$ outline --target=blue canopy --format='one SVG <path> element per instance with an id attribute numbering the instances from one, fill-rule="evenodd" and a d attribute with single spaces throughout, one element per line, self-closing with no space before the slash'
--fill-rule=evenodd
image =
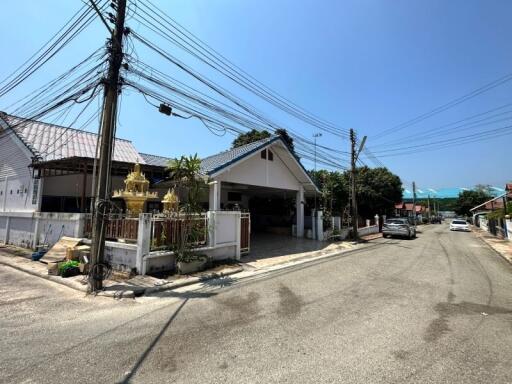
<path id="1" fill-rule="evenodd" d="M 462 191 L 469 190 L 474 190 L 475 188 L 454 187 L 452 188 L 416 188 L 416 199 L 427 199 L 428 197 L 433 198 L 441 199 L 448 198 L 457 198 Z M 403 191 L 403 200 L 412 200 L 413 198 L 412 188 L 406 187 Z M 505 192 L 505 188 L 495 187 L 490 187 L 490 192 L 492 196 L 499 196 Z"/>

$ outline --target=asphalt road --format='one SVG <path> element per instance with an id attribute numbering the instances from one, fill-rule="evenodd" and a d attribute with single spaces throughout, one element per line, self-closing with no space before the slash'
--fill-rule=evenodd
<path id="1" fill-rule="evenodd" d="M 85 298 L 73 290 L 0 266 L 0 382 L 8 383 L 388 383 L 512 383 L 512 267 L 470 233 L 450 233 L 445 225 L 431 225 L 414 240 L 382 239 L 368 249 L 244 281 L 234 282 L 228 278 L 211 283 L 194 292 L 165 293 L 158 296 L 120 301 L 104 298 Z"/>

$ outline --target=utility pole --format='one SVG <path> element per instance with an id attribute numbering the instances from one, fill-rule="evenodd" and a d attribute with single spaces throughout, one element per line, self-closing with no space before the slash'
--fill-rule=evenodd
<path id="1" fill-rule="evenodd" d="M 430 195 L 428 195 L 428 200 L 427 198 L 428 206 L 428 218 L 430 224 L 431 213 L 430 210 Z"/>
<path id="2" fill-rule="evenodd" d="M 350 129 L 351 155 L 351 184 L 350 188 L 351 200 L 351 208 L 352 224 L 353 240 L 358 241 L 358 214 L 357 210 L 356 189 L 356 162 L 357 158 L 356 151 L 356 136 L 354 130 Z"/>
<path id="3" fill-rule="evenodd" d="M 314 143 L 314 161 L 315 179 L 316 184 L 317 182 L 317 148 L 316 144 L 317 138 L 322 136 L 322 134 L 320 133 L 315 133 L 314 135 L 313 133 Z M 317 196 L 316 189 L 315 187 L 314 201 L 314 205 L 315 213 L 317 212 Z"/>
<path id="4" fill-rule="evenodd" d="M 102 289 L 103 269 L 103 258 L 105 242 L 105 227 L 104 222 L 111 191 L 111 167 L 119 90 L 119 73 L 123 58 L 122 41 L 125 30 L 124 26 L 126 9 L 126 0 L 117 0 L 117 8 L 114 31 L 112 33 L 109 47 L 110 51 L 108 75 L 104 82 L 104 99 L 101 123 L 99 160 L 95 196 L 95 202 L 93 218 L 90 277 L 93 279 L 89 281 L 91 291 L 94 292 Z"/>
<path id="5" fill-rule="evenodd" d="M 413 219 L 414 225 L 416 228 L 416 185 L 414 181 L 413 181 L 412 185 L 413 189 Z"/>

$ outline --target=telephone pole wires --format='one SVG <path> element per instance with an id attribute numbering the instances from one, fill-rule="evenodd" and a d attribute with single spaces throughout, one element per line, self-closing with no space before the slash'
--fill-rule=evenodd
<path id="1" fill-rule="evenodd" d="M 365 135 L 362 140 L 358 150 L 356 152 L 356 146 L 357 142 L 356 138 L 356 134 L 354 130 L 350 128 L 351 158 L 351 184 L 350 188 L 351 202 L 352 230 L 353 234 L 353 238 L 356 242 L 358 239 L 358 212 L 357 208 L 356 185 L 356 175 L 357 171 L 356 167 L 356 163 L 359 155 L 363 149 L 367 137 Z"/>
<path id="2" fill-rule="evenodd" d="M 105 244 L 105 216 L 107 212 L 111 191 L 111 167 L 113 151 L 114 136 L 117 114 L 118 95 L 120 90 L 119 75 L 123 57 L 122 41 L 123 41 L 126 7 L 126 0 L 117 0 L 117 9 L 115 21 L 115 28 L 111 36 L 109 48 L 110 52 L 108 74 L 104 82 L 104 99 L 100 131 L 99 158 L 93 217 L 91 260 L 89 287 L 90 291 L 94 292 L 102 289 L 102 283 L 104 271 L 103 257 Z"/>

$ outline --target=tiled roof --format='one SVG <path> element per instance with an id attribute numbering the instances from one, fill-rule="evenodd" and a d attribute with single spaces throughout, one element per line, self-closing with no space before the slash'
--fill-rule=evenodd
<path id="1" fill-rule="evenodd" d="M 16 134 L 35 155 L 40 157 L 42 161 L 49 161 L 75 157 L 90 158 L 94 158 L 95 156 L 98 134 L 81 130 L 74 129 L 36 121 L 24 119 L 4 114 L 0 116 L 11 126 Z M 145 160 L 139 154 L 131 142 L 127 140 L 116 138 L 115 141 L 113 160 L 118 162 L 137 163 L 145 164 Z"/>
<path id="2" fill-rule="evenodd" d="M 157 155 L 148 154 L 139 152 L 140 156 L 144 159 L 145 163 L 148 165 L 163 167 L 167 167 L 169 159 L 170 161 L 171 159 L 169 158 Z"/>
<path id="3" fill-rule="evenodd" d="M 278 136 L 271 136 L 271 137 L 263 139 L 229 150 L 202 159 L 201 166 L 201 174 L 210 175 L 254 152 L 281 138 Z"/>

